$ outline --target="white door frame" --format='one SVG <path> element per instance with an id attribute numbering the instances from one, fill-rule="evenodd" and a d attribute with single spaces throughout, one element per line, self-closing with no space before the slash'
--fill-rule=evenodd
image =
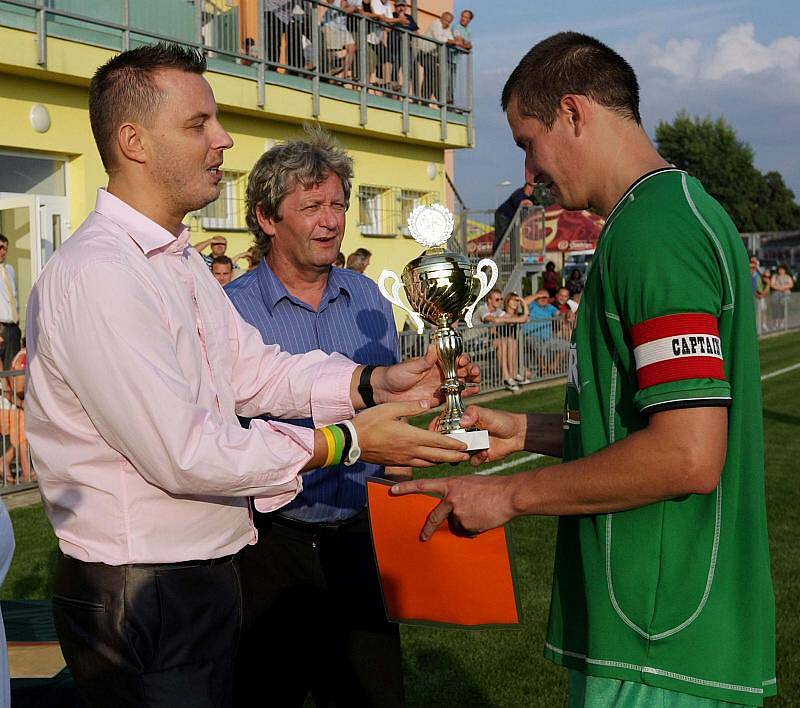
<path id="1" fill-rule="evenodd" d="M 31 282 L 34 283 L 46 262 L 53 254 L 55 250 L 70 235 L 69 202 L 67 197 L 56 196 L 0 193 L 0 210 L 23 208 L 28 209 L 31 228 L 30 241 L 31 263 Z"/>

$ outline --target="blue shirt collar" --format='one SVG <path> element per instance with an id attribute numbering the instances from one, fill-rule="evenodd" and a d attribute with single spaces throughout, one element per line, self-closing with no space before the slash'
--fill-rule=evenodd
<path id="1" fill-rule="evenodd" d="M 313 308 L 309 304 L 291 294 L 284 284 L 267 263 L 267 259 L 263 258 L 257 269 L 257 276 L 264 303 L 270 313 L 281 300 L 285 299 L 297 306 L 313 312 Z M 323 311 L 329 303 L 337 299 L 340 293 L 345 293 L 349 304 L 351 293 L 348 287 L 347 279 L 341 276 L 341 269 L 330 267 L 327 284 L 317 312 Z"/>

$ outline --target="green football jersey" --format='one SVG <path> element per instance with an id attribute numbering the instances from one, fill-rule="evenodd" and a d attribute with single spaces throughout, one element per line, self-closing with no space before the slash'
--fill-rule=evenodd
<path id="1" fill-rule="evenodd" d="M 684 172 L 670 167 L 644 176 L 627 191 L 607 220 L 586 283 L 571 347 L 564 419 L 565 461 L 589 455 L 647 426 L 649 414 L 680 407 L 729 406 L 727 458 L 718 488 L 708 495 L 694 494 L 623 512 L 560 518 L 546 656 L 556 663 L 593 675 L 634 681 L 704 697 L 757 706 L 776 692 L 774 597 L 771 582 L 765 507 L 761 390 L 754 310 L 747 254 L 737 230 L 721 206 Z"/>

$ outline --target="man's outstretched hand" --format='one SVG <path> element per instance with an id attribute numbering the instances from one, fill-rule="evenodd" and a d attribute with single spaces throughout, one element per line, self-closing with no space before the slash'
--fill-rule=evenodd
<path id="1" fill-rule="evenodd" d="M 511 499 L 511 484 L 514 478 L 510 476 L 487 477 L 471 475 L 467 476 L 438 479 L 417 479 L 394 485 L 391 489 L 391 495 L 401 495 L 415 493 L 432 493 L 441 497 L 441 501 L 431 512 L 425 522 L 420 535 L 421 541 L 427 541 L 441 524 L 448 520 L 456 533 L 467 535 L 475 535 L 504 524 L 516 516 L 513 510 Z"/>
<path id="2" fill-rule="evenodd" d="M 527 419 L 525 415 L 471 405 L 467 407 L 461 419 L 461 426 L 466 429 L 477 428 L 488 430 L 490 438 L 490 447 L 486 450 L 479 451 L 471 456 L 470 463 L 474 466 L 503 459 L 510 454 L 524 450 L 527 425 Z M 431 431 L 437 430 L 438 418 L 434 418 L 428 426 Z"/>
<path id="3" fill-rule="evenodd" d="M 459 463 L 467 460 L 466 445 L 447 436 L 411 426 L 400 418 L 417 415 L 428 411 L 428 401 L 412 401 L 408 402 L 389 403 L 376 406 L 358 414 L 353 420 L 358 436 L 362 459 L 368 462 L 393 466 L 425 467 L 441 463 Z"/>
<path id="4" fill-rule="evenodd" d="M 444 402 L 441 386 L 444 381 L 444 375 L 438 363 L 435 348 L 430 346 L 424 357 L 417 357 L 389 367 L 382 367 L 375 370 L 372 377 L 372 383 L 376 402 L 381 403 L 389 402 L 427 400 L 431 408 Z M 462 354 L 457 363 L 457 376 L 466 386 L 461 396 L 471 396 L 479 390 L 480 370 L 478 366 L 472 363 L 468 354 Z"/>

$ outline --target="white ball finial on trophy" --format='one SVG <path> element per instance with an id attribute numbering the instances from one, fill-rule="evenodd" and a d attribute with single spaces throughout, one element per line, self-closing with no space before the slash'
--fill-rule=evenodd
<path id="1" fill-rule="evenodd" d="M 469 451 L 489 448 L 488 433 L 484 430 L 464 430 L 459 423 L 465 408 L 460 394 L 464 387 L 457 377 L 457 361 L 463 351 L 463 338 L 453 324 L 461 318 L 471 328 L 474 309 L 495 284 L 498 276 L 497 266 L 491 259 L 483 259 L 474 267 L 465 255 L 447 251 L 443 247 L 453 232 L 454 220 L 450 211 L 441 204 L 421 205 L 414 209 L 408 219 L 409 231 L 416 241 L 427 248 L 420 256 L 407 264 L 400 278 L 392 270 L 383 270 L 377 282 L 382 294 L 391 302 L 408 312 L 420 335 L 426 322 L 433 326 L 432 338 L 445 378 L 442 388 L 445 398 L 444 412 L 439 416 L 438 427 L 440 431 L 467 443 Z M 402 286 L 409 304 L 404 303 L 399 294 Z M 388 280 L 395 280 L 390 293 L 385 285 Z"/>

